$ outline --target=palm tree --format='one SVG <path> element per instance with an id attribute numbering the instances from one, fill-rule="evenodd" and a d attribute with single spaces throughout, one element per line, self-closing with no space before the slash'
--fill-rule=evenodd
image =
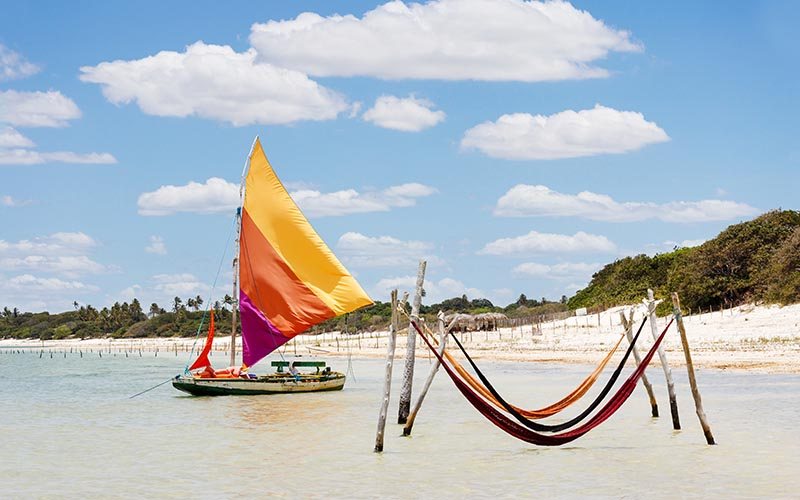
<path id="1" fill-rule="evenodd" d="M 178 311 L 182 309 L 183 305 L 182 300 L 181 298 L 176 296 L 173 300 L 173 312 L 177 313 Z"/>
<path id="2" fill-rule="evenodd" d="M 161 309 L 156 302 L 152 303 L 149 309 L 150 317 L 153 318 L 159 314 L 161 310 Z"/>
<path id="3" fill-rule="evenodd" d="M 186 304 L 187 306 L 196 310 L 197 310 L 197 306 L 196 302 L 194 298 L 189 298 L 188 300 L 187 298 Z"/>
<path id="4" fill-rule="evenodd" d="M 194 300 L 195 302 L 195 309 L 196 311 L 200 309 L 204 302 L 203 298 L 199 295 L 197 295 Z"/>

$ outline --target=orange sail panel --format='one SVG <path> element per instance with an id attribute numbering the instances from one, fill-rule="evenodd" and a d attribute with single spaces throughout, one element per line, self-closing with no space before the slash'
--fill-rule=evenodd
<path id="1" fill-rule="evenodd" d="M 239 304 L 242 326 L 244 364 L 250 366 L 298 334 L 325 320 L 354 310 L 372 303 L 371 299 L 318 235 L 289 195 L 275 174 L 265 155 L 260 143 L 257 139 L 249 163 L 249 168 L 245 183 L 245 195 L 241 219 L 239 264 L 240 293 Z"/>
<path id="2" fill-rule="evenodd" d="M 189 370 L 193 370 L 211 366 L 208 356 L 212 347 L 215 330 L 214 315 L 214 310 L 211 308 L 208 335 L 203 349 L 194 363 L 190 366 Z"/>

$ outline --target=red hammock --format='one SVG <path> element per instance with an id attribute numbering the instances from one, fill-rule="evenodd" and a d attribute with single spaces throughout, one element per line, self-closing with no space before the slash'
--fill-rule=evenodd
<path id="1" fill-rule="evenodd" d="M 528 429 L 515 422 L 499 411 L 475 392 L 462 380 L 458 377 L 454 371 L 439 354 L 428 339 L 423 335 L 418 325 L 414 321 L 410 322 L 440 362 L 458 389 L 465 397 L 480 413 L 503 431 L 519 439 L 533 444 L 545 446 L 559 446 L 570 442 L 581 437 L 608 419 L 624 404 L 635 388 L 638 381 L 657 350 L 672 322 L 671 320 L 651 348 L 640 364 L 618 390 L 600 410 L 586 423 L 570 431 L 550 435 L 538 433 Z"/>

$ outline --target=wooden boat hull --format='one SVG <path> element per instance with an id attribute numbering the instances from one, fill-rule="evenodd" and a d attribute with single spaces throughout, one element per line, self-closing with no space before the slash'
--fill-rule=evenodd
<path id="1" fill-rule="evenodd" d="M 172 384 L 176 389 L 192 395 L 201 396 L 236 395 L 252 395 L 298 393 L 332 391 L 341 390 L 345 383 L 345 374 L 333 373 L 323 376 L 301 376 L 299 380 L 284 376 L 266 376 L 254 379 L 238 378 L 197 378 L 189 376 L 180 376 L 173 379 Z"/>

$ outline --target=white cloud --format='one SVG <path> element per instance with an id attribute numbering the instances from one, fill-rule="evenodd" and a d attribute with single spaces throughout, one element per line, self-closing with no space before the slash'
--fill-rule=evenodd
<path id="1" fill-rule="evenodd" d="M 446 115 L 443 111 L 434 111 L 432 102 L 411 96 L 407 98 L 401 98 L 386 95 L 378 98 L 373 107 L 364 113 L 363 119 L 380 127 L 409 132 L 417 132 L 434 126 L 444 120 Z"/>
<path id="2" fill-rule="evenodd" d="M 80 118 L 80 111 L 73 101 L 56 91 L 42 92 L 20 92 L 9 90 L 0 92 L 0 125 L 4 122 L 23 127 L 63 127 L 69 125 L 68 120 Z M 28 165 L 49 163 L 90 164 L 108 164 L 118 162 L 110 153 L 88 153 L 84 154 L 64 151 L 48 152 L 40 152 L 32 149 L 35 145 L 32 141 L 10 126 L 0 126 L 0 165 Z"/>
<path id="3" fill-rule="evenodd" d="M 145 247 L 145 252 L 160 255 L 167 255 L 167 250 L 163 238 L 159 236 L 150 236 L 150 244 Z"/>
<path id="4" fill-rule="evenodd" d="M 311 190 L 304 190 L 291 193 L 292 197 L 306 214 L 311 217 L 341 216 L 356 213 L 381 212 L 397 208 L 415 206 L 417 198 L 433 195 L 437 192 L 435 188 L 417 183 L 402 184 L 379 191 L 369 191 L 362 193 L 351 189 L 327 193 Z"/>
<path id="5" fill-rule="evenodd" d="M 616 251 L 616 246 L 605 236 L 589 234 L 584 232 L 579 232 L 571 236 L 567 235 L 548 233 L 540 233 L 535 230 L 525 235 L 511 238 L 502 238 L 487 244 L 477 253 L 491 255 L 536 254 L 553 253 L 610 253 Z"/>
<path id="6" fill-rule="evenodd" d="M 43 152 L 21 149 L 10 149 L 6 150 L 0 149 L 0 165 L 27 165 L 51 163 L 84 164 L 113 164 L 117 163 L 116 157 L 108 153 L 89 153 L 85 154 L 70 152 Z"/>
<path id="7" fill-rule="evenodd" d="M 99 289 L 95 286 L 89 285 L 76 281 L 66 281 L 55 278 L 41 278 L 28 274 L 24 274 L 7 279 L 2 286 L 3 291 L 38 292 L 71 291 L 95 291 Z"/>
<path id="8" fill-rule="evenodd" d="M 89 258 L 86 254 L 98 245 L 94 239 L 82 232 L 59 232 L 48 236 L 14 242 L 0 240 L 0 270 L 25 270 L 45 272 L 71 277 L 75 277 L 86 274 L 97 274 L 115 271 L 114 267 L 103 265 Z"/>
<path id="9" fill-rule="evenodd" d="M 29 148 L 35 145 L 32 141 L 13 128 L 8 126 L 0 127 L 0 149 L 5 148 Z"/>
<path id="10" fill-rule="evenodd" d="M 110 271 L 110 268 L 94 261 L 87 256 L 83 255 L 77 256 L 54 256 L 31 255 L 23 257 L 0 257 L 0 269 L 7 270 L 26 270 L 46 272 L 75 277 L 85 274 L 97 274 Z"/>
<path id="11" fill-rule="evenodd" d="M 499 199 L 494 210 L 494 215 L 512 217 L 555 216 L 571 216 L 607 222 L 630 222 L 657 219 L 666 222 L 698 222 L 727 220 L 756 214 L 759 210 L 746 204 L 723 200 L 677 201 L 660 204 L 649 202 L 617 202 L 609 196 L 586 191 L 573 195 L 556 192 L 545 186 L 520 184 L 513 187 Z"/>
<path id="12" fill-rule="evenodd" d="M 346 264 L 356 267 L 408 267 L 413 268 L 417 266 L 420 259 L 424 259 L 430 264 L 443 264 L 442 260 L 431 254 L 434 247 L 432 243 L 411 240 L 405 241 L 389 236 L 370 237 L 356 232 L 347 232 L 340 237 L 337 243 L 337 254 L 341 256 Z"/>
<path id="13" fill-rule="evenodd" d="M 27 61 L 23 56 L 5 46 L 0 43 L 0 81 L 4 81 L 28 77 L 40 71 L 40 68 L 36 65 Z"/>
<path id="14" fill-rule="evenodd" d="M 294 19 L 253 24 L 249 40 L 262 59 L 281 66 L 320 76 L 369 76 L 392 79 L 416 78 L 420 79 L 511 81 L 552 81 L 568 79 L 599 78 L 608 76 L 608 71 L 592 64 L 607 57 L 610 52 L 639 52 L 643 48 L 632 40 L 628 32 L 610 28 L 587 12 L 576 9 L 570 3 L 509 0 L 440 0 L 422 4 L 393 1 L 377 7 L 359 18 L 352 15 L 323 17 L 311 12 L 302 13 Z"/>
<path id="15" fill-rule="evenodd" d="M 80 232 L 58 232 L 48 236 L 35 238 L 31 240 L 20 240 L 14 243 L 8 242 L 4 240 L 0 240 L 0 255 L 44 255 L 48 256 L 71 255 L 79 255 L 96 246 L 96 241 L 92 238 L 84 233 Z"/>
<path id="16" fill-rule="evenodd" d="M 382 190 L 362 193 L 352 189 L 326 193 L 310 189 L 301 189 L 290 194 L 306 215 L 313 217 L 338 216 L 356 213 L 386 211 L 396 207 L 407 207 L 415 205 L 417 198 L 428 196 L 436 192 L 435 188 L 416 183 L 407 183 Z M 191 182 L 184 186 L 164 185 L 154 191 L 141 194 L 138 200 L 138 211 L 140 215 L 159 216 L 183 212 L 208 214 L 233 210 L 239 205 L 239 186 L 219 178 L 210 178 L 203 184 Z"/>
<path id="17" fill-rule="evenodd" d="M 561 263 L 550 265 L 532 262 L 517 265 L 513 270 L 513 273 L 520 276 L 536 277 L 559 280 L 573 280 L 577 278 L 587 278 L 595 272 L 603 267 L 603 264 L 595 263 Z"/>
<path id="18" fill-rule="evenodd" d="M 426 295 L 423 299 L 424 304 L 433 304 L 449 298 L 460 297 L 466 294 L 470 300 L 481 298 L 487 298 L 487 294 L 481 290 L 476 288 L 468 287 L 461 281 L 451 278 L 444 278 L 437 281 L 425 280 L 423 287 Z M 373 288 L 371 295 L 379 300 L 386 301 L 393 289 L 397 289 L 402 297 L 403 292 L 409 292 L 410 297 L 413 297 L 416 284 L 416 276 L 411 276 L 407 276 L 384 278 L 378 281 Z"/>
<path id="19" fill-rule="evenodd" d="M 493 158 L 520 160 L 542 160 L 581 157 L 605 154 L 618 154 L 636 150 L 648 145 L 670 140 L 666 132 L 653 122 L 646 121 L 640 112 L 620 111 L 597 104 L 593 109 L 577 111 L 567 110 L 548 116 L 519 113 L 502 115 L 496 122 L 487 121 L 466 131 L 461 143 L 463 149 L 476 149 Z"/>
<path id="20" fill-rule="evenodd" d="M 63 127 L 68 125 L 68 121 L 76 119 L 81 117 L 81 112 L 74 102 L 57 91 L 39 92 L 23 92 L 12 90 L 0 91 L 0 122 L 23 127 Z"/>
<path id="21" fill-rule="evenodd" d="M 104 62 L 96 66 L 81 67 L 81 81 L 101 84 L 105 98 L 115 104 L 124 104 L 135 101 L 143 112 L 150 115 L 179 117 L 196 116 L 229 122 L 235 126 L 258 124 L 285 124 L 303 120 L 330 120 L 349 108 L 343 97 L 312 80 L 302 73 L 264 63 L 257 63 L 255 50 L 238 53 L 228 46 L 209 45 L 200 41 L 188 46 L 184 52 L 163 51 L 140 60 Z"/>
<path id="22" fill-rule="evenodd" d="M 192 181 L 182 186 L 167 185 L 159 187 L 156 191 L 143 193 L 138 198 L 138 211 L 139 215 L 154 216 L 167 215 L 182 212 L 201 213 L 205 214 L 234 210 L 239 204 L 239 186 L 220 178 L 212 177 L 203 184 Z"/>

